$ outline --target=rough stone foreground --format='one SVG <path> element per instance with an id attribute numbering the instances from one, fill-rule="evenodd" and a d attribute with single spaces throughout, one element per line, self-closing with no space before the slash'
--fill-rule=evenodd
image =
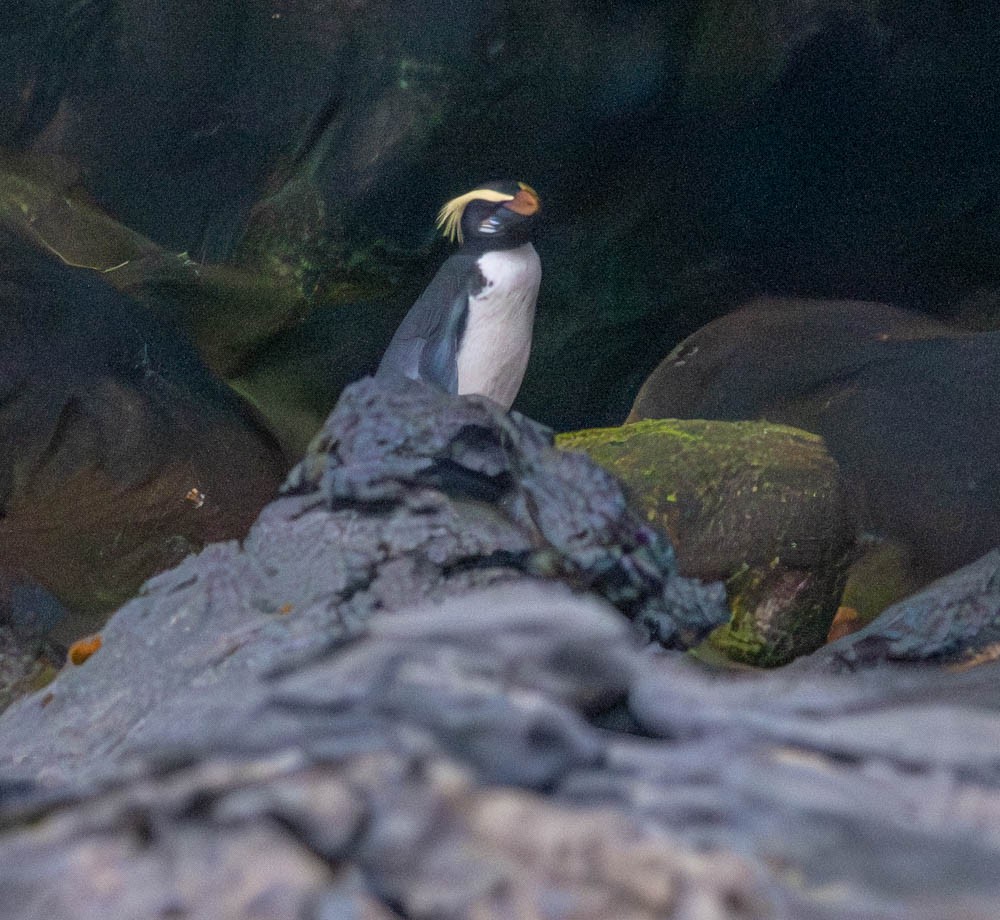
<path id="1" fill-rule="evenodd" d="M 666 554 L 655 578 L 634 520 L 616 504 L 612 481 L 551 455 L 531 424 L 504 427 L 476 402 L 414 404 L 406 426 L 367 428 L 373 413 L 356 411 L 377 394 L 362 386 L 340 408 L 296 480 L 299 491 L 270 505 L 242 546 L 220 543 L 158 578 L 109 622 L 100 652 L 0 717 L 0 902 L 7 918 L 173 917 L 388 918 L 854 918 L 858 920 L 996 918 L 1000 909 L 1000 664 L 959 671 L 926 665 L 864 667 L 885 637 L 844 642 L 775 674 L 719 674 L 647 641 L 651 622 L 679 645 L 713 597 L 671 575 Z M 952 656 L 939 630 L 997 607 L 998 559 L 992 556 L 940 589 L 950 600 L 946 619 L 925 599 L 890 617 L 888 631 L 928 629 L 930 655 Z M 421 462 L 404 430 L 419 424 L 436 412 L 437 451 L 450 450 L 450 464 Z M 921 658 L 917 642 L 894 642 L 898 657 Z M 632 622 L 597 594 L 627 602 Z M 550 517 L 542 493 L 556 497 Z M 513 462 L 523 478 L 503 474 Z"/>

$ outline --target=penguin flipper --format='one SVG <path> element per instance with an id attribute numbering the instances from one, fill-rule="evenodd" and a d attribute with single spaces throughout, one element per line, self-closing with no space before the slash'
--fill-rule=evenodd
<path id="1" fill-rule="evenodd" d="M 409 311 L 391 341 L 381 361 L 376 377 L 404 377 L 423 380 L 451 393 L 457 393 L 457 354 L 467 321 L 470 292 L 479 280 L 474 259 L 457 254 L 447 260 Z"/>
<path id="2" fill-rule="evenodd" d="M 456 295 L 441 326 L 432 337 L 426 340 L 419 359 L 419 370 L 420 378 L 436 385 L 450 393 L 458 393 L 458 352 L 468 316 L 468 293 L 464 291 Z"/>

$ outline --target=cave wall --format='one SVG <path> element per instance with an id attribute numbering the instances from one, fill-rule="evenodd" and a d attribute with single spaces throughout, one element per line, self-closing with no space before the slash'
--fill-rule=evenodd
<path id="1" fill-rule="evenodd" d="M 146 0 L 33 1 L 14 11 L 0 40 L 0 146 L 70 159 L 102 208 L 168 249 L 290 275 L 321 308 L 332 300 L 338 277 L 361 267 L 378 281 L 370 309 L 393 316 L 403 312 L 447 250 L 433 235 L 433 216 L 442 200 L 487 178 L 514 175 L 540 189 L 547 219 L 539 245 L 545 269 L 534 356 L 518 407 L 560 429 L 621 421 L 644 376 L 679 339 L 749 296 L 762 293 L 879 299 L 945 316 L 958 312 L 971 297 L 988 308 L 997 273 L 998 212 L 993 172 L 1000 146 L 997 106 L 1000 13 L 987 4 L 858 0 L 604 4 L 513 0 L 420 3 L 277 0 L 186 2 L 165 8 Z M 322 355 L 343 336 L 333 308 L 274 342 L 275 353 L 300 356 L 293 371 L 310 380 L 318 402 L 331 404 L 337 393 Z M 376 362 L 388 322 L 354 340 L 365 361 Z"/>

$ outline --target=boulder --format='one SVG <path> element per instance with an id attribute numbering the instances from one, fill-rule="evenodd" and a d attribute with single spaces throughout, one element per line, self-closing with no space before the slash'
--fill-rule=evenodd
<path id="1" fill-rule="evenodd" d="M 0 578 L 30 584 L 56 598 L 68 611 L 50 634 L 63 642 L 92 631 L 149 577 L 209 542 L 241 536 L 279 485 L 286 466 L 282 451 L 258 415 L 207 369 L 180 331 L 98 280 L 93 272 L 72 268 L 7 231 L 0 231 L 5 256 L 0 267 L 0 299 L 4 320 L 0 336 L 0 435 L 7 449 L 0 460 Z M 0 593 L 0 618 L 8 619 L 14 610 Z"/>
<path id="2" fill-rule="evenodd" d="M 589 430 L 562 435 L 557 442 L 566 449 L 583 451 L 622 480 L 634 505 L 652 523 L 670 533 L 682 574 L 705 579 L 724 579 L 733 620 L 711 634 L 710 643 L 736 661 L 765 666 L 784 664 L 823 645 L 838 607 L 854 542 L 855 527 L 839 472 L 817 435 L 770 423 L 729 423 L 693 420 L 650 420 L 608 429 Z"/>
<path id="3" fill-rule="evenodd" d="M 819 433 L 843 474 L 861 534 L 890 546 L 888 567 L 875 566 L 874 587 L 866 591 L 891 601 L 936 577 L 970 563 L 1000 543 L 1000 480 L 993 473 L 1000 446 L 1000 430 L 991 422 L 1000 410 L 995 370 L 1000 360 L 1000 332 L 969 333 L 917 315 L 879 304 L 793 300 L 758 301 L 709 324 L 679 345 L 649 376 L 634 404 L 629 418 L 765 419 Z"/>

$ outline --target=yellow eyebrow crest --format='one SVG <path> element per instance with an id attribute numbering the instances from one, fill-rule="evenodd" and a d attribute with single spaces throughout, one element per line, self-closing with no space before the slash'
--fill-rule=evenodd
<path id="1" fill-rule="evenodd" d="M 498 192 L 488 188 L 479 188 L 459 196 L 447 202 L 440 210 L 437 217 L 437 226 L 442 232 L 445 237 L 460 244 L 464 241 L 461 229 L 461 222 L 466 206 L 473 200 L 483 200 L 493 202 L 501 202 L 513 200 L 515 196 Z"/>

